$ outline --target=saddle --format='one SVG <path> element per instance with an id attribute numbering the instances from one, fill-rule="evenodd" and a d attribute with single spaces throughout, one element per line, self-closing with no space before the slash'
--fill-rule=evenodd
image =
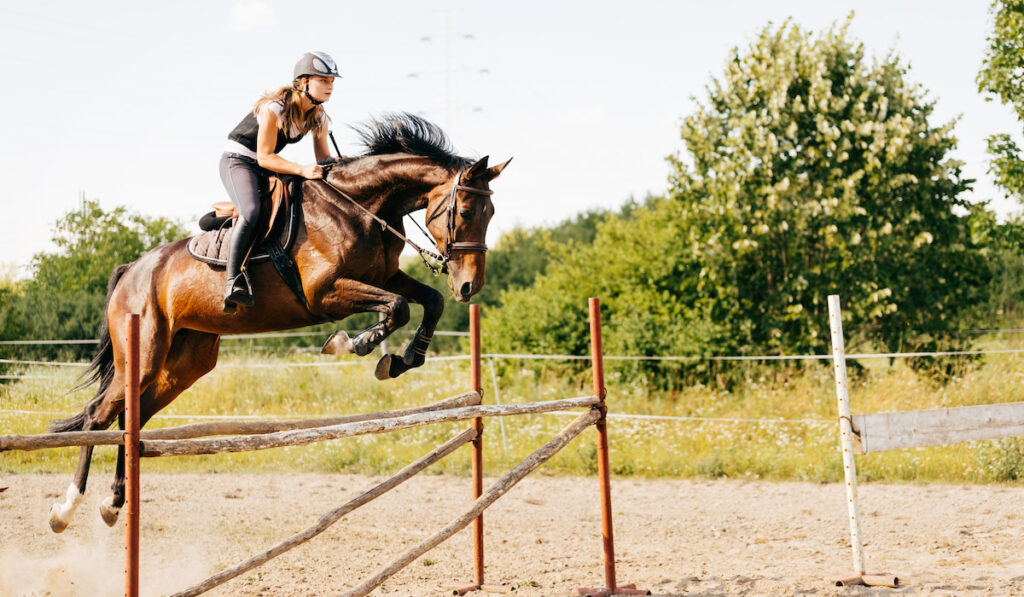
<path id="1" fill-rule="evenodd" d="M 256 225 L 265 231 L 257 237 L 245 264 L 256 264 L 270 261 L 286 283 L 306 307 L 306 299 L 301 287 L 301 279 L 297 268 L 288 253 L 295 241 L 302 215 L 301 198 L 302 176 L 269 177 L 269 192 L 264 194 L 261 219 Z M 199 225 L 203 232 L 189 239 L 186 249 L 190 256 L 217 269 L 225 268 L 227 262 L 228 242 L 237 213 L 232 202 L 218 202 L 213 205 L 214 209 L 200 218 Z"/>
<path id="2" fill-rule="evenodd" d="M 301 177 L 284 176 L 285 181 L 277 177 L 269 177 L 269 191 L 265 193 L 261 212 L 265 214 L 256 225 L 264 231 L 255 241 L 253 249 L 246 263 L 262 263 L 270 259 L 267 245 L 276 240 L 286 253 L 293 243 L 301 210 L 297 209 L 301 201 Z M 199 221 L 199 228 L 205 232 L 190 239 L 186 250 L 193 258 L 218 268 L 226 267 L 228 243 L 232 226 L 238 214 L 231 201 L 213 203 L 214 210 L 203 215 Z"/>

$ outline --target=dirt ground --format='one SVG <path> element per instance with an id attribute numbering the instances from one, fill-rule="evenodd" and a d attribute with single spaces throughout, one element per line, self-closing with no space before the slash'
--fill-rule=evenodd
<path id="1" fill-rule="evenodd" d="M 830 587 L 821 577 L 852 569 L 843 485 L 722 481 L 613 480 L 613 504 L 619 582 L 632 582 L 661 596 L 848 595 L 1024 595 L 1024 488 L 993 486 L 902 485 L 862 485 L 861 507 L 869 571 L 890 571 L 900 577 L 900 588 Z M 143 596 L 170 595 L 315 523 L 320 516 L 380 481 L 375 477 L 316 474 L 274 475 L 144 475 L 141 536 Z M 221 596 L 314 596 L 338 594 L 456 517 L 469 503 L 469 479 L 422 475 L 347 516 L 315 539 L 209 593 Z M 96 511 L 110 479 L 97 476 L 70 529 L 57 536 L 46 527 L 47 508 L 64 492 L 71 475 L 0 475 L 0 546 L 0 596 L 119 595 L 123 590 L 123 522 L 109 530 Z M 487 581 L 515 586 L 519 596 L 570 596 L 575 587 L 602 585 L 600 522 L 596 478 L 529 477 L 485 513 Z M 472 578 L 471 541 L 468 528 L 391 578 L 374 595 L 440 595 Z"/>

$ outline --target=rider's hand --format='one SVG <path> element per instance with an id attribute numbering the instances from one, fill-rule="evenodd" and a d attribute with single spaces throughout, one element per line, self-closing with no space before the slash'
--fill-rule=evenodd
<path id="1" fill-rule="evenodd" d="M 309 164 L 301 166 L 300 175 L 307 179 L 319 179 L 323 178 L 323 168 L 317 164 Z"/>

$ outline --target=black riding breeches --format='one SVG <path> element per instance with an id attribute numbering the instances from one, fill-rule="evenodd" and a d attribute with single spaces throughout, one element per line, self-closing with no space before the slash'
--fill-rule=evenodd
<path id="1" fill-rule="evenodd" d="M 256 160 L 239 154 L 226 152 L 221 155 L 219 167 L 220 177 L 231 200 L 241 217 L 248 222 L 255 223 L 259 220 L 261 205 L 261 200 L 268 187 L 268 179 L 271 173 L 257 164 Z"/>

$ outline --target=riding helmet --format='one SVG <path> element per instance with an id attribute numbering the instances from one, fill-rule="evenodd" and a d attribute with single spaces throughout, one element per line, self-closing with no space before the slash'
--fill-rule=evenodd
<path id="1" fill-rule="evenodd" d="M 311 76 L 340 77 L 336 64 L 332 57 L 324 52 L 317 51 L 305 53 L 295 65 L 293 79 L 296 79 L 302 76 Z"/>

